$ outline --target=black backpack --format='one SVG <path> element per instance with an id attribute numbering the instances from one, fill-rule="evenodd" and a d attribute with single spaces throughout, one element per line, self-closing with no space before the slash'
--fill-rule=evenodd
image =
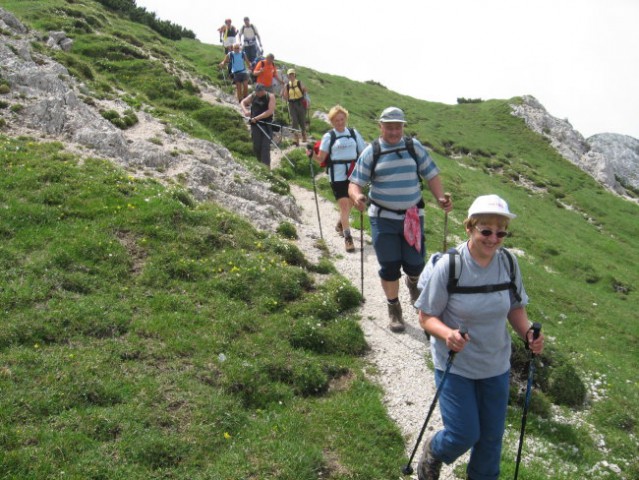
<path id="1" fill-rule="evenodd" d="M 510 281 L 498 284 L 474 286 L 459 286 L 458 283 L 461 272 L 461 261 L 459 251 L 455 248 L 451 248 L 447 251 L 449 262 L 449 276 L 447 284 L 447 290 L 449 294 L 457 293 L 461 294 L 488 293 L 506 290 L 511 290 L 517 302 L 521 302 L 522 299 L 515 282 L 515 273 L 514 260 L 512 254 L 505 247 L 500 247 L 498 251 L 507 259 L 507 265 L 510 276 Z M 438 252 L 430 257 L 420 276 L 417 287 L 421 290 L 433 271 L 435 263 L 445 254 Z"/>
<path id="2" fill-rule="evenodd" d="M 373 180 L 375 173 L 375 169 L 379 159 L 382 154 L 397 153 L 404 151 L 408 151 L 411 156 L 415 161 L 419 179 L 421 185 L 421 177 L 418 170 L 418 157 L 414 145 L 413 138 L 409 136 L 404 136 L 404 146 L 382 151 L 379 139 L 376 139 L 371 143 L 373 151 L 373 158 L 371 168 L 370 180 Z"/>

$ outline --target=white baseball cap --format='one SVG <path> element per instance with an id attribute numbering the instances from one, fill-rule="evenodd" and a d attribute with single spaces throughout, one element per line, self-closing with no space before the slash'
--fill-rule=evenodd
<path id="1" fill-rule="evenodd" d="M 507 202 L 495 194 L 478 196 L 473 202 L 468 211 L 468 217 L 479 214 L 492 214 L 504 216 L 511 219 L 515 218 L 516 214 L 510 213 Z"/>

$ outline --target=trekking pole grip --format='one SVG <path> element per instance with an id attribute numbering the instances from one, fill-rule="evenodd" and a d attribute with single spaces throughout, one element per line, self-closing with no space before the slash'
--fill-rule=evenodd
<path id="1" fill-rule="evenodd" d="M 533 339 L 535 340 L 539 338 L 542 326 L 540 322 L 534 322 L 532 326 L 533 327 L 530 327 L 529 331 L 532 330 L 533 332 Z M 527 336 L 526 339 L 526 344 L 525 342 L 526 349 L 529 349 L 529 346 Z"/>
<path id="2" fill-rule="evenodd" d="M 459 328 L 459 332 L 461 336 L 465 339 L 467 334 L 468 334 L 468 330 L 466 326 L 462 326 Z M 451 362 L 454 357 L 458 352 L 456 352 L 451 349 L 450 351 L 449 349 L 449 358 Z"/>

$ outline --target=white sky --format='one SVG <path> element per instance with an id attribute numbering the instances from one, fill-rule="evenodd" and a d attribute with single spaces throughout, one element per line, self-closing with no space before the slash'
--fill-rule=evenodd
<path id="1" fill-rule="evenodd" d="M 526 94 L 534 95 L 552 116 L 568 120 L 585 137 L 598 133 L 619 133 L 639 138 L 639 0 L 631 0 L 403 0 L 376 2 L 287 0 L 234 0 L 224 2 L 208 0 L 136 0 L 137 5 L 157 14 L 160 19 L 169 20 L 193 31 L 201 42 L 219 45 L 218 27 L 229 17 L 238 29 L 247 15 L 258 29 L 267 53 L 273 53 L 278 60 L 361 81 L 374 80 L 394 91 L 424 100 L 454 104 L 457 98 L 505 99 Z"/>

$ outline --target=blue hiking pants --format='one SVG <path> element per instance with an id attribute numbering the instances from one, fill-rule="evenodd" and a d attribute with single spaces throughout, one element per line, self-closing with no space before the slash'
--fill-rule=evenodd
<path id="1" fill-rule="evenodd" d="M 509 384 L 510 370 L 505 373 L 491 378 L 475 380 L 449 373 L 440 394 L 439 405 L 445 429 L 438 431 L 431 443 L 432 454 L 449 465 L 470 448 L 471 454 L 467 469 L 468 476 L 474 480 L 499 480 L 500 460 L 509 393 Z M 435 370 L 435 379 L 438 387 L 441 382 L 443 371 Z"/>

